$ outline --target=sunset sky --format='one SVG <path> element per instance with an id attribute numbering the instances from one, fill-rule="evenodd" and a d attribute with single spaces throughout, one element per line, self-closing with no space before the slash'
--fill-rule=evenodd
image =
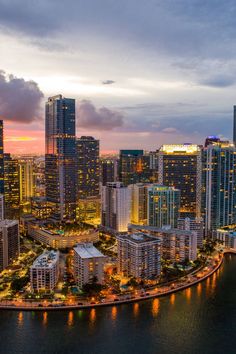
<path id="1" fill-rule="evenodd" d="M 101 139 L 101 151 L 112 151 L 127 148 L 142 148 L 155 151 L 162 143 L 185 142 L 203 143 L 205 136 L 212 134 L 232 139 L 232 107 L 236 102 L 236 45 L 235 36 L 236 0 L 221 1 L 215 0 L 149 0 L 145 1 L 129 0 L 88 0 L 84 1 L 76 0 L 59 1 L 51 0 L 0 0 L 0 117 L 5 121 L 5 151 L 15 153 L 44 153 L 44 104 L 48 96 L 58 94 L 77 99 L 77 135 L 92 135 Z"/>

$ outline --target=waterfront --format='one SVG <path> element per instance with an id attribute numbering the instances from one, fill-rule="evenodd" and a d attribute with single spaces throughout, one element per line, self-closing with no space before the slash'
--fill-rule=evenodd
<path id="1" fill-rule="evenodd" d="M 166 297 L 133 304 L 94 309 L 57 312 L 30 312 L 2 311 L 0 318 L 1 337 L 0 353 L 81 353 L 118 353 L 125 354 L 134 351 L 138 353 L 153 353 L 157 354 L 174 353 L 192 354 L 199 353 L 235 353 L 236 340 L 234 336 L 234 330 L 236 322 L 236 308 L 235 304 L 236 294 L 236 255 L 226 255 L 223 265 L 213 276 L 193 287 Z"/>

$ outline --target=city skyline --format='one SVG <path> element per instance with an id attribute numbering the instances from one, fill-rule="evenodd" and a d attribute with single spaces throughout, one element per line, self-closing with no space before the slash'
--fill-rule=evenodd
<path id="1" fill-rule="evenodd" d="M 0 103 L 0 117 L 5 122 L 5 151 L 12 153 L 44 153 L 44 105 L 48 97 L 58 94 L 77 99 L 77 136 L 90 135 L 100 140 L 102 152 L 136 148 L 135 136 L 139 138 L 139 146 L 146 150 L 152 150 L 170 141 L 176 143 L 192 142 L 200 144 L 207 135 L 219 135 L 223 138 L 232 139 L 231 131 L 233 110 L 235 102 L 235 73 L 236 69 L 234 35 L 235 1 L 229 1 L 226 7 L 219 0 L 212 7 L 210 2 L 195 1 L 191 2 L 184 0 L 174 4 L 169 1 L 151 1 L 144 5 L 133 1 L 116 3 L 103 1 L 99 4 L 69 0 L 68 7 L 72 10 L 65 14 L 62 4 L 57 4 L 57 16 L 54 16 L 55 1 L 42 1 L 33 7 L 25 1 L 24 12 L 17 1 L 8 2 L 0 0 L 1 9 L 0 46 L 1 56 L 0 79 L 0 89 L 2 96 Z M 171 23 L 171 27 L 166 28 L 166 23 Z"/>

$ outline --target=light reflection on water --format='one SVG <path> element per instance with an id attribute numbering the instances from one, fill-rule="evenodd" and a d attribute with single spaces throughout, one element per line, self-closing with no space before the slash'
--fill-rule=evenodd
<path id="1" fill-rule="evenodd" d="M 152 303 L 152 313 L 153 317 L 157 317 L 159 311 L 160 301 L 158 298 L 155 298 Z"/>
<path id="2" fill-rule="evenodd" d="M 133 313 L 136 318 L 139 314 L 139 304 L 138 303 L 134 303 L 133 306 Z"/>
<path id="3" fill-rule="evenodd" d="M 113 306 L 111 310 L 111 317 L 112 321 L 115 321 L 117 317 L 117 306 Z"/>
<path id="4" fill-rule="evenodd" d="M 73 311 L 70 311 L 68 314 L 68 319 L 67 323 L 69 327 L 73 326 L 74 322 L 74 315 Z"/>
<path id="5" fill-rule="evenodd" d="M 45 325 L 46 327 L 48 320 L 48 313 L 45 311 L 43 314 L 43 325 Z"/>
<path id="6" fill-rule="evenodd" d="M 19 312 L 18 315 L 18 321 L 17 321 L 19 326 L 22 326 L 23 324 L 24 317 L 23 316 L 23 312 Z"/>
<path id="7" fill-rule="evenodd" d="M 170 301 L 171 305 L 174 305 L 176 296 L 174 293 L 170 295 Z"/>

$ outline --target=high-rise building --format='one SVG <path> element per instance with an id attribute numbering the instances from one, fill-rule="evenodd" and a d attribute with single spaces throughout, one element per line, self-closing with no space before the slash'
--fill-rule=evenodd
<path id="1" fill-rule="evenodd" d="M 0 221 L 4 219 L 4 195 L 2 194 L 0 194 Z"/>
<path id="2" fill-rule="evenodd" d="M 220 142 L 220 138 L 217 136 L 208 136 L 205 140 L 205 147 L 207 147 L 209 145 L 216 144 Z"/>
<path id="3" fill-rule="evenodd" d="M 233 128 L 233 142 L 236 147 L 236 104 L 234 107 L 234 113 Z"/>
<path id="4" fill-rule="evenodd" d="M 134 224 L 142 225 L 146 225 L 148 220 L 148 205 L 147 201 L 148 199 L 148 188 L 151 184 L 138 183 L 137 184 L 133 184 L 128 186 L 131 192 L 131 223 Z"/>
<path id="5" fill-rule="evenodd" d="M 107 186 L 105 185 L 109 182 L 114 182 L 117 180 L 118 166 L 118 160 L 116 159 L 111 159 L 113 158 L 105 159 L 105 158 L 101 160 L 101 182 L 103 186 Z"/>
<path id="6" fill-rule="evenodd" d="M 233 144 L 229 144 L 228 142 L 219 142 L 218 144 L 210 145 L 203 150 L 203 166 L 202 189 L 202 214 L 205 226 L 205 236 L 211 235 L 212 232 L 218 228 L 236 223 L 236 149 Z"/>
<path id="7" fill-rule="evenodd" d="M 4 121 L 0 120 L 0 194 L 3 194 L 4 192 L 4 156 L 3 139 L 3 122 Z"/>
<path id="8" fill-rule="evenodd" d="M 0 271 L 1 271 L 10 265 L 18 256 L 20 252 L 20 247 L 19 228 L 18 221 L 14 220 L 9 220 L 5 219 L 7 220 L 1 220 L 0 223 Z"/>
<path id="9" fill-rule="evenodd" d="M 37 258 L 34 262 L 30 269 L 30 283 L 32 291 L 51 291 L 55 288 L 58 281 L 59 275 L 59 252 L 51 250 L 52 251 L 46 251 Z"/>
<path id="10" fill-rule="evenodd" d="M 125 276 L 132 277 L 139 279 L 153 279 L 159 276 L 161 272 L 161 240 L 157 238 L 142 232 L 139 232 L 122 235 L 117 236 L 118 246 L 118 272 Z"/>
<path id="11" fill-rule="evenodd" d="M 99 195 L 100 170 L 99 153 L 99 140 L 96 139 L 90 136 L 83 136 L 76 140 L 76 144 L 78 164 L 77 187 L 78 188 L 77 195 L 77 200 L 82 199 L 89 197 L 94 197 Z"/>
<path id="12" fill-rule="evenodd" d="M 20 199 L 19 188 L 19 169 L 18 160 L 13 158 L 12 158 L 10 154 L 5 153 L 4 156 L 4 189 L 5 211 L 5 218 L 9 219 L 13 219 L 19 217 L 19 203 Z"/>
<path id="13" fill-rule="evenodd" d="M 78 286 L 82 289 L 83 285 L 95 282 L 95 283 L 104 284 L 104 265 L 106 261 L 107 257 L 102 254 L 99 250 L 94 247 L 92 243 L 79 243 L 74 249 L 74 258 L 73 263 L 75 280 Z"/>
<path id="14" fill-rule="evenodd" d="M 142 232 L 157 238 L 161 240 L 162 254 L 162 258 L 174 262 L 195 261 L 197 258 L 197 238 L 195 232 L 191 231 L 182 230 L 174 229 L 168 226 L 160 228 L 155 227 L 151 226 L 139 225 L 133 225 L 129 224 L 129 233 L 133 233 Z"/>
<path id="15" fill-rule="evenodd" d="M 120 182 L 111 182 L 106 184 L 108 185 L 102 187 L 102 226 L 115 232 L 123 232 L 127 231 L 127 227 L 130 222 L 131 195 L 130 189 L 126 187 Z"/>
<path id="16" fill-rule="evenodd" d="M 180 230 L 192 231 L 195 232 L 197 240 L 197 247 L 200 248 L 203 246 L 204 229 L 204 225 L 203 220 L 200 216 L 200 218 L 179 218 L 178 221 L 177 228 Z"/>
<path id="17" fill-rule="evenodd" d="M 45 165 L 46 198 L 55 208 L 57 214 L 60 219 L 75 219 L 76 199 L 76 184 L 77 180 L 76 175 L 76 149 L 75 126 L 75 99 L 65 98 L 60 95 L 49 98 L 46 104 L 45 136 L 46 140 Z"/>
<path id="18" fill-rule="evenodd" d="M 173 228 L 177 227 L 177 220 L 179 216 L 180 202 L 180 190 L 173 187 L 169 187 L 157 185 L 158 184 L 152 184 L 147 189 L 147 213 L 148 225 L 152 226 L 161 227 L 166 225 L 170 225 Z"/>
<path id="19" fill-rule="evenodd" d="M 150 156 L 144 154 L 143 150 L 120 150 L 119 165 L 119 180 L 124 183 L 125 186 L 128 186 L 130 184 L 135 184 L 141 182 L 150 182 L 151 175 L 150 162 Z"/>
<path id="20" fill-rule="evenodd" d="M 201 213 L 201 178 L 202 174 L 201 153 L 201 146 L 190 144 L 183 144 L 181 145 L 163 145 L 159 151 L 158 166 L 158 173 L 159 183 L 166 186 L 173 186 L 181 191 L 180 212 L 181 217 L 199 217 Z"/>
<path id="21" fill-rule="evenodd" d="M 35 196 L 36 182 L 36 176 L 34 172 L 34 163 L 32 159 L 20 159 L 19 162 L 19 171 L 20 191 L 20 203 L 30 202 L 33 197 Z"/>

